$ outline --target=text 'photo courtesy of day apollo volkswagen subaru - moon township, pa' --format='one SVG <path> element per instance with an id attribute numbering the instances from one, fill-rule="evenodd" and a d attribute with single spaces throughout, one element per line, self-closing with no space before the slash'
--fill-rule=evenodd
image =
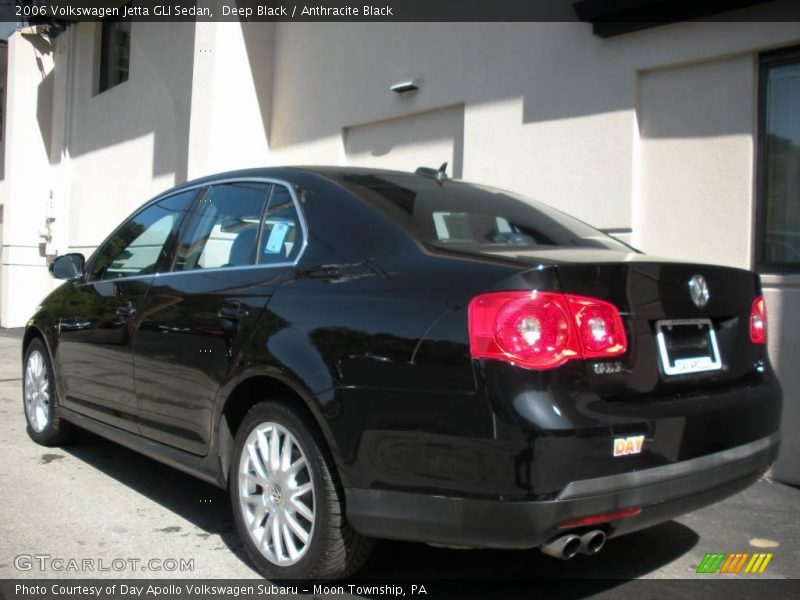
<path id="1" fill-rule="evenodd" d="M 534 548 L 561 559 L 600 552 L 605 540 L 660 523 L 736 493 L 754 482 L 777 457 L 782 396 L 766 352 L 767 314 L 757 275 L 746 270 L 650 257 L 551 207 L 498 189 L 448 179 L 443 169 L 420 169 L 413 173 L 342 167 L 280 167 L 224 173 L 180 185 L 147 202 L 106 238 L 88 259 L 72 253 L 56 257 L 49 270 L 65 282 L 45 299 L 28 322 L 23 339 L 24 407 L 30 438 L 45 446 L 66 443 L 77 428 L 87 429 L 230 491 L 236 526 L 250 559 L 270 579 L 347 577 L 364 563 L 376 537 L 476 548 Z"/>

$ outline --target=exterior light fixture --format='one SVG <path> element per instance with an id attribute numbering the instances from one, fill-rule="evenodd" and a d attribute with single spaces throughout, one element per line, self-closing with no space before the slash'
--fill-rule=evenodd
<path id="1" fill-rule="evenodd" d="M 391 91 L 398 94 L 402 94 L 410 92 L 418 91 L 422 86 L 422 78 L 418 77 L 413 79 L 405 80 L 401 81 L 394 84 L 390 87 Z"/>

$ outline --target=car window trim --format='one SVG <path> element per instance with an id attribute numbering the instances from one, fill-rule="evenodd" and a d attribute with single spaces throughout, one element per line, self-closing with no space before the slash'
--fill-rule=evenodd
<path id="1" fill-rule="evenodd" d="M 291 268 L 297 265 L 305 252 L 308 244 L 308 229 L 306 219 L 294 186 L 288 181 L 276 178 L 248 176 L 242 177 L 228 178 L 183 186 L 178 189 L 171 190 L 156 197 L 146 203 L 121 224 L 98 246 L 98 250 L 122 227 L 131 219 L 144 210 L 164 199 L 177 194 L 223 184 L 253 182 L 272 184 L 273 188 L 270 193 L 274 190 L 274 186 L 281 185 L 287 189 L 293 201 L 303 235 L 303 242 L 295 260 L 280 263 L 244 265 L 231 267 L 221 267 L 206 269 L 193 269 L 181 271 L 172 271 L 173 264 L 169 265 L 169 270 L 142 275 L 138 275 L 98 281 L 122 281 L 187 274 L 210 273 L 221 271 L 279 268 Z M 202 194 L 197 193 L 185 213 L 178 227 L 179 234 L 189 214 Z M 95 258 L 96 250 L 91 259 Z M 87 279 L 87 283 L 93 280 Z"/>
<path id="2" fill-rule="evenodd" d="M 85 268 L 85 276 L 81 284 L 98 282 L 142 279 L 148 277 L 152 277 L 155 273 L 108 279 L 99 279 L 92 277 L 92 270 L 102 248 L 124 227 L 133 219 L 149 208 L 168 198 L 182 194 L 186 192 L 195 191 L 194 197 L 190 200 L 177 221 L 161 249 L 158 260 L 156 264 L 163 262 L 165 249 L 169 244 L 173 251 L 178 234 L 183 226 L 189 213 L 189 209 L 194 205 L 198 197 L 198 193 L 195 186 L 185 188 L 169 190 L 148 201 L 132 213 L 124 220 L 99 244 L 86 261 Z"/>

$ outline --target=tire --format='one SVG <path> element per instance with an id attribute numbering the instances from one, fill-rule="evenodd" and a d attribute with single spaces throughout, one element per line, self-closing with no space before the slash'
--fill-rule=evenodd
<path id="1" fill-rule="evenodd" d="M 74 438 L 74 427 L 62 420 L 58 408 L 58 398 L 54 374 L 48 352 L 42 340 L 37 338 L 31 341 L 26 350 L 23 365 L 23 408 L 27 425 L 27 433 L 32 440 L 43 446 L 55 446 L 64 444 Z"/>
<path id="2" fill-rule="evenodd" d="M 269 579 L 336 579 L 350 576 L 363 565 L 372 549 L 373 541 L 355 532 L 347 522 L 344 507 L 344 495 L 333 463 L 321 434 L 311 419 L 293 408 L 286 399 L 274 399 L 254 405 L 246 414 L 236 435 L 229 479 L 229 485 L 236 528 L 250 558 L 262 575 Z M 272 448 L 277 448 L 277 455 L 272 454 Z"/>

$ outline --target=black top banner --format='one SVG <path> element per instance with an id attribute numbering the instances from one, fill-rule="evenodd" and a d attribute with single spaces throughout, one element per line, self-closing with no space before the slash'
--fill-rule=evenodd
<path id="1" fill-rule="evenodd" d="M 129 0 L 82 1 L 78 0 L 0 0 L 0 20 L 20 21 L 32 24 L 54 22 L 96 21 L 105 19 L 143 21 L 356 21 L 375 22 L 388 21 L 411 22 L 532 22 L 536 21 L 553 22 L 583 21 L 598 24 L 637 23 L 641 25 L 696 19 L 711 21 L 753 21 L 800 20 L 800 2 L 755 0 L 416 0 Z M 769 9 L 759 10 L 764 3 L 770 5 Z"/>

